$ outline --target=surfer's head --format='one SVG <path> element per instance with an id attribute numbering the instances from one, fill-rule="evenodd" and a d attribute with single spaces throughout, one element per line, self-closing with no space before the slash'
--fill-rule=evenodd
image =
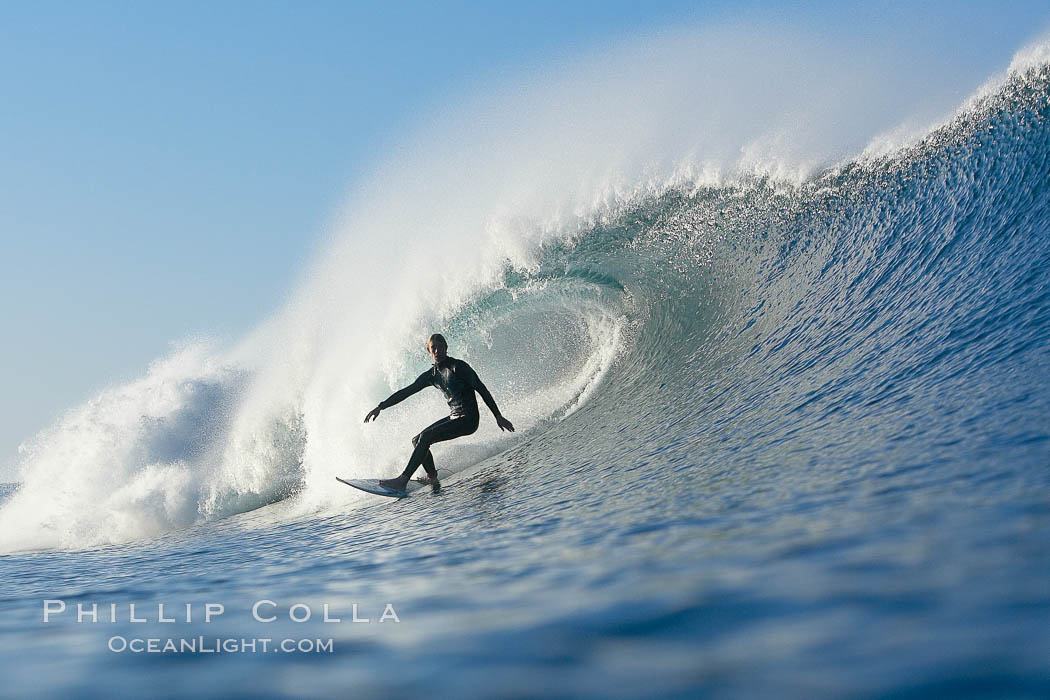
<path id="1" fill-rule="evenodd" d="M 436 362 L 440 362 L 446 358 L 447 354 L 447 343 L 443 335 L 439 334 L 433 334 L 429 339 L 427 343 L 427 349 Z"/>

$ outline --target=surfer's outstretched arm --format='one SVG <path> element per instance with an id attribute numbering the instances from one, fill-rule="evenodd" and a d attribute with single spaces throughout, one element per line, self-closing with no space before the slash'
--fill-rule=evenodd
<path id="1" fill-rule="evenodd" d="M 366 415 L 364 422 L 374 421 L 378 416 L 381 410 L 383 410 L 399 403 L 410 396 L 420 391 L 429 385 L 429 372 L 424 372 L 410 385 L 397 391 L 387 399 L 383 401 L 375 408 Z"/>
<path id="2" fill-rule="evenodd" d="M 472 379 L 473 387 L 482 398 L 487 406 L 494 416 L 499 427 L 503 430 L 508 430 L 514 432 L 514 425 L 502 415 L 495 401 L 490 392 L 480 379 L 476 372 L 471 368 Z"/>

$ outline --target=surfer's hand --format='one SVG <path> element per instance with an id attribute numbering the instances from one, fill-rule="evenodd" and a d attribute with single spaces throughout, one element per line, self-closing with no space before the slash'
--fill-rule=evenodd
<path id="1" fill-rule="evenodd" d="M 501 415 L 496 417 L 496 421 L 501 430 L 513 432 L 516 431 L 512 423 Z"/>
<path id="2" fill-rule="evenodd" d="M 382 408 L 378 407 L 375 408 L 367 414 L 364 420 L 365 423 L 369 422 L 370 420 L 373 421 L 377 418 Z"/>

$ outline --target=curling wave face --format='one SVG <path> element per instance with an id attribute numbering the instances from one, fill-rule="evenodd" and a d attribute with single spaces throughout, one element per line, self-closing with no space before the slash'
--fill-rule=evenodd
<path id="1" fill-rule="evenodd" d="M 1047 457 L 1050 222 L 1047 58 L 1036 49 L 947 123 L 905 148 L 822 169 L 775 167 L 714 172 L 675 162 L 648 178 L 603 180 L 556 201 L 529 188 L 469 191 L 497 205 L 471 209 L 460 199 L 423 200 L 407 214 L 394 205 L 407 187 L 425 188 L 426 178 L 393 186 L 396 168 L 361 197 L 381 195 L 370 208 L 349 218 L 352 234 L 336 241 L 280 315 L 231 352 L 194 344 L 155 364 L 142 381 L 105 392 L 23 446 L 22 485 L 0 506 L 0 549 L 82 548 L 137 539 L 292 498 L 301 512 L 345 505 L 347 494 L 330 490 L 333 475 L 356 477 L 397 472 L 412 433 L 441 414 L 440 396 L 407 404 L 366 429 L 363 412 L 426 366 L 421 340 L 436 329 L 446 332 L 451 353 L 472 363 L 525 434 L 510 439 L 489 425 L 471 441 L 449 445 L 438 458 L 461 471 L 518 441 L 553 477 L 631 472 L 632 478 L 677 484 L 685 501 L 721 479 L 753 480 L 772 470 L 842 486 L 879 477 L 887 489 L 921 471 L 924 481 L 943 486 L 977 470 L 1024 486 Z M 401 233 L 399 247 L 378 244 L 392 229 Z M 529 166 L 514 179 L 541 179 Z"/>

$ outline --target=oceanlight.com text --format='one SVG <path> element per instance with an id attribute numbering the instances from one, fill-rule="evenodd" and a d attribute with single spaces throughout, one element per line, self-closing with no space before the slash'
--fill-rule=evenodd
<path id="1" fill-rule="evenodd" d="M 113 636 L 109 640 L 107 645 L 110 652 L 139 654 L 146 653 L 195 654 L 220 653 L 224 654 L 247 653 L 291 653 L 318 654 L 335 652 L 333 639 L 287 639 L 275 640 L 271 638 L 223 638 L 202 636 L 181 638 L 128 638 L 121 636 Z"/>

